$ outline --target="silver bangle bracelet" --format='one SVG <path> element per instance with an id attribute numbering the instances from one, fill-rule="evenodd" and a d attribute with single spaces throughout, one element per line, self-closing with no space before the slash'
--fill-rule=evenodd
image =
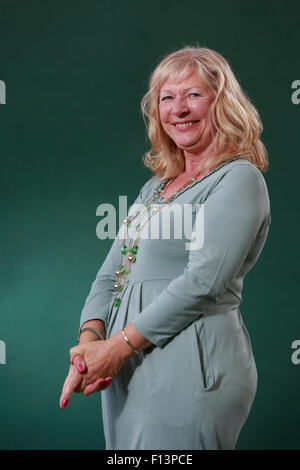
<path id="1" fill-rule="evenodd" d="M 78 337 L 78 341 L 79 343 L 80 336 L 82 332 L 86 331 L 90 331 L 94 332 L 98 336 L 100 340 L 104 341 L 105 339 L 101 333 L 97 330 L 91 327 L 87 327 L 80 330 Z"/>
<path id="2" fill-rule="evenodd" d="M 140 352 L 134 348 L 130 343 L 125 333 L 124 327 L 122 331 L 123 335 L 123 336 L 127 343 L 133 351 L 137 354 Z"/>

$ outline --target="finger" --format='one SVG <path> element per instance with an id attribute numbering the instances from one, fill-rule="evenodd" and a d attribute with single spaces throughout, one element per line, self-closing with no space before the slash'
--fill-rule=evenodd
<path id="1" fill-rule="evenodd" d="M 84 360 L 82 356 L 78 354 L 78 355 L 75 356 L 73 360 L 73 365 L 75 365 L 79 373 L 83 373 L 86 369 L 86 365 Z"/>
<path id="2" fill-rule="evenodd" d="M 66 407 L 74 390 L 78 387 L 82 380 L 82 376 L 78 373 L 75 367 L 70 370 L 70 371 L 65 381 L 62 393 L 60 399 L 60 406 L 62 409 Z"/>
<path id="3" fill-rule="evenodd" d="M 80 376 L 81 375 L 77 373 L 75 366 L 71 365 L 69 369 L 69 371 L 64 383 L 62 391 L 62 394 L 65 394 L 67 390 L 67 389 L 72 381 L 76 376 L 76 374 L 79 378 Z"/>
<path id="4" fill-rule="evenodd" d="M 108 385 L 108 384 L 104 378 L 102 378 L 97 380 L 92 384 L 90 384 L 85 387 L 82 393 L 86 396 L 87 396 L 95 392 L 98 392 L 104 390 Z"/>
<path id="5" fill-rule="evenodd" d="M 110 376 L 108 377 L 99 379 L 92 384 L 87 385 L 84 389 L 82 393 L 87 396 L 88 395 L 92 393 L 101 391 L 106 389 L 110 384 L 112 380 L 112 377 Z"/>
<path id="6" fill-rule="evenodd" d="M 94 383 L 87 385 L 84 389 L 82 393 L 86 396 L 100 390 L 104 383 L 106 383 L 104 379 L 102 378 L 97 380 Z"/>

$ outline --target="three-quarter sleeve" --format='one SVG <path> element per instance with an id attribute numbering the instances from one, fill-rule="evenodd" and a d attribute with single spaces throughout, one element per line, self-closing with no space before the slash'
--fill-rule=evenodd
<path id="1" fill-rule="evenodd" d="M 240 275 L 246 258 L 255 244 L 254 251 L 257 257 L 266 237 L 271 219 L 268 192 L 263 176 L 253 165 L 235 165 L 223 175 L 211 189 L 209 194 L 204 203 L 204 242 L 202 248 L 189 250 L 188 261 L 183 273 L 171 281 L 158 296 L 139 313 L 132 323 L 140 333 L 154 344 L 161 347 L 171 338 L 201 316 L 212 302 L 216 303 L 234 278 Z M 196 230 L 196 222 L 192 231 Z M 254 244 L 259 238 L 260 242 Z"/>
<path id="2" fill-rule="evenodd" d="M 92 282 L 89 294 L 86 299 L 81 313 L 79 330 L 85 322 L 91 320 L 96 319 L 103 320 L 105 323 L 109 311 L 109 307 L 113 297 L 114 285 L 116 277 L 115 273 L 118 263 L 118 256 L 119 252 L 118 247 L 119 241 L 116 237 L 107 255 L 105 260 L 99 270 L 94 281 Z"/>
<path id="3" fill-rule="evenodd" d="M 119 236 L 120 230 L 112 245 L 104 261 L 97 274 L 95 279 L 91 285 L 90 291 L 86 299 L 81 313 L 79 330 L 86 321 L 96 319 L 102 320 L 106 323 L 110 305 L 113 299 L 114 287 L 116 280 L 116 276 L 115 272 L 120 262 L 121 250 L 122 241 Z M 133 205 L 140 204 L 143 198 L 143 192 L 149 180 L 142 187 Z"/>

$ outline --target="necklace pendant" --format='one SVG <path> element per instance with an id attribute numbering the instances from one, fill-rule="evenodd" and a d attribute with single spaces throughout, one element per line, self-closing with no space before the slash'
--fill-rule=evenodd
<path id="1" fill-rule="evenodd" d="M 129 261 L 134 263 L 136 260 L 136 256 L 134 254 L 130 254 L 132 255 L 129 255 L 128 259 Z"/>

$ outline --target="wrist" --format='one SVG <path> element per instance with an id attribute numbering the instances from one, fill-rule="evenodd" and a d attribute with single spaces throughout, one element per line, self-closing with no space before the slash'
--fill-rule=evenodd
<path id="1" fill-rule="evenodd" d="M 86 328 L 92 328 L 100 332 L 100 333 L 105 340 L 106 338 L 106 329 L 105 324 L 103 320 L 93 319 L 95 320 L 89 320 L 85 322 L 81 325 L 80 331 L 82 331 Z"/>
<path id="2" fill-rule="evenodd" d="M 107 341 L 111 343 L 112 347 L 117 350 L 120 357 L 120 358 L 126 362 L 128 360 L 132 357 L 136 355 L 136 354 L 131 348 L 126 341 L 123 336 L 122 330 L 120 330 L 108 340 Z"/>
<path id="3" fill-rule="evenodd" d="M 91 331 L 85 331 L 80 334 L 78 344 L 83 344 L 85 343 L 99 340 L 99 338 L 96 334 Z"/>
<path id="4" fill-rule="evenodd" d="M 83 323 L 83 324 L 80 329 L 77 340 L 79 344 L 97 340 L 102 340 L 102 341 L 106 339 L 106 331 L 104 322 L 101 320 L 93 320 Z M 83 336 L 83 341 L 82 339 Z"/>
<path id="5" fill-rule="evenodd" d="M 140 353 L 139 352 L 132 344 L 127 335 L 125 332 L 125 328 L 123 328 L 122 331 L 122 335 L 124 339 L 132 351 L 136 354 Z"/>

